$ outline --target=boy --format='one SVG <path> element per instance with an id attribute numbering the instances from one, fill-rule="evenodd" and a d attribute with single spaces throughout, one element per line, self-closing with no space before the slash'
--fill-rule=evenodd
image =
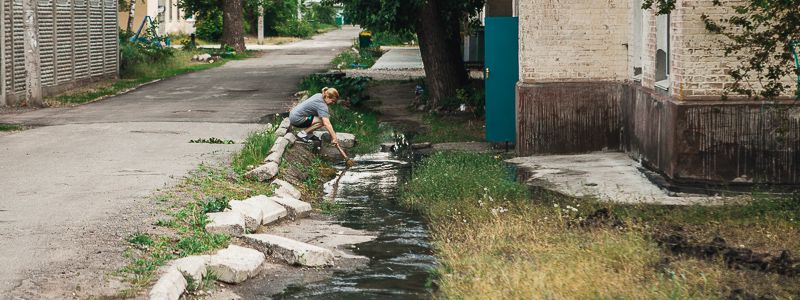
<path id="1" fill-rule="evenodd" d="M 306 100 L 299 104 L 290 111 L 289 117 L 291 125 L 298 128 L 304 128 L 304 130 L 299 131 L 296 135 L 299 141 L 306 143 L 310 142 L 313 131 L 324 126 L 330 135 L 332 144 L 338 144 L 338 139 L 330 121 L 329 105 L 336 103 L 339 96 L 338 91 L 334 88 L 326 88 L 322 89 L 322 93 L 318 93 L 310 97 Z"/>

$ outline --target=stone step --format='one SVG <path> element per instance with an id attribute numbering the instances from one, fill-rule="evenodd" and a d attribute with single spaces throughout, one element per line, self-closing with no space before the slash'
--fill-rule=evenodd
<path id="1" fill-rule="evenodd" d="M 231 236 L 241 236 L 245 231 L 245 219 L 241 213 L 233 211 L 224 211 L 226 212 L 212 213 L 208 213 L 207 215 L 209 222 L 205 227 L 206 231 L 209 233 L 216 233 L 227 234 Z"/>
<path id="2" fill-rule="evenodd" d="M 298 199 L 302 199 L 302 193 L 290 183 L 280 179 L 275 179 L 272 183 L 276 186 L 275 195 L 279 197 L 288 197 Z"/>
<path id="3" fill-rule="evenodd" d="M 332 266 L 334 263 L 334 255 L 330 250 L 298 241 L 278 236 L 267 234 L 249 234 L 242 238 L 245 243 L 254 248 L 274 258 L 282 260 L 291 265 L 298 265 L 311 267 Z"/>
<path id="4" fill-rule="evenodd" d="M 293 219 L 304 218 L 309 216 L 312 210 L 311 204 L 292 198 L 288 197 L 270 197 L 269 199 L 285 207 L 288 211 L 289 217 Z"/>
<path id="5" fill-rule="evenodd" d="M 262 222 L 263 216 L 263 212 L 261 208 L 249 202 L 239 201 L 234 200 L 229 202 L 232 211 L 240 213 L 244 217 L 245 221 L 245 225 L 246 229 L 250 231 L 254 231 L 258 229 Z"/>
<path id="6" fill-rule="evenodd" d="M 272 200 L 266 196 L 260 195 L 243 200 L 242 202 L 250 203 L 252 205 L 260 208 L 262 212 L 262 216 L 261 225 L 267 225 L 276 222 L 288 216 L 288 212 L 285 207 Z"/>
<path id="7" fill-rule="evenodd" d="M 236 284 L 244 281 L 257 275 L 260 266 L 266 259 L 265 255 L 261 252 L 253 249 L 232 245 L 231 244 L 228 248 L 221 250 L 216 254 L 209 258 L 208 266 L 209 270 L 215 274 L 221 282 Z"/>

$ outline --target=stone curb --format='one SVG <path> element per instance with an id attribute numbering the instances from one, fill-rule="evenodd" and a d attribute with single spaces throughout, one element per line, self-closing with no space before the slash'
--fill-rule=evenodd
<path id="1" fill-rule="evenodd" d="M 269 181 L 277 176 L 279 171 L 279 165 L 286 148 L 294 144 L 295 140 L 294 135 L 289 130 L 291 125 L 288 118 L 282 120 L 279 126 L 275 131 L 275 135 L 278 136 L 273 145 L 268 156 L 265 159 L 262 165 L 252 170 L 245 173 L 245 177 L 263 182 Z"/>

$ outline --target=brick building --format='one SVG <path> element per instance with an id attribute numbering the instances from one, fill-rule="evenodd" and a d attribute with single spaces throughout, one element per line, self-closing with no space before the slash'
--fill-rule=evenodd
<path id="1" fill-rule="evenodd" d="M 516 88 L 517 148 L 519 155 L 573 153 L 607 150 L 624 150 L 632 157 L 676 182 L 755 183 L 800 184 L 800 105 L 791 97 L 768 103 L 733 97 L 723 101 L 721 96 L 724 87 L 732 81 L 726 72 L 733 64 L 723 56 L 718 44 L 720 37 L 707 32 L 700 16 L 704 13 L 716 19 L 733 13 L 730 8 L 713 6 L 711 0 L 679 0 L 671 15 L 654 15 L 653 11 L 640 9 L 642 0 L 613 0 L 605 1 L 583 0 L 562 1 L 546 0 L 515 0 L 513 13 L 519 17 L 519 81 Z"/>

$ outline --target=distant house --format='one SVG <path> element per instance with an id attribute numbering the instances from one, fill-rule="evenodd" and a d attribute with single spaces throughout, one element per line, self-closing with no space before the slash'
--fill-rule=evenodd
<path id="1" fill-rule="evenodd" d="M 117 76 L 118 70 L 117 0 L 39 0 L 38 5 L 38 25 L 43 94 L 47 96 L 100 78 Z M 0 105 L 17 105 L 25 96 L 27 74 L 24 63 L 22 0 L 3 0 L 0 10 L 0 47 L 2 54 L 0 61 Z"/>
<path id="2" fill-rule="evenodd" d="M 135 33 L 141 25 L 146 15 L 149 16 L 154 20 L 159 20 L 158 32 L 160 35 L 169 34 L 190 34 L 195 32 L 195 20 L 193 16 L 187 16 L 183 10 L 178 5 L 179 0 L 136 0 L 135 14 L 132 29 Z M 128 8 L 123 8 L 123 11 L 119 12 L 118 16 L 119 20 L 119 27 L 124 30 L 127 26 L 129 14 Z"/>
<path id="3" fill-rule="evenodd" d="M 679 0 L 670 15 L 655 15 L 651 10 L 641 10 L 642 0 L 577 0 L 565 1 L 543 0 L 515 0 L 511 6 L 519 23 L 519 61 L 515 105 L 516 146 L 519 155 L 581 153 L 606 150 L 619 150 L 675 182 L 800 184 L 800 105 L 790 97 L 770 103 L 733 97 L 722 101 L 723 88 L 732 81 L 726 72 L 733 66 L 718 47 L 719 36 L 707 32 L 701 19 L 703 12 L 715 19 L 732 15 L 732 8 L 714 7 L 711 0 Z M 486 101 L 512 101 L 503 99 L 490 99 Z"/>

